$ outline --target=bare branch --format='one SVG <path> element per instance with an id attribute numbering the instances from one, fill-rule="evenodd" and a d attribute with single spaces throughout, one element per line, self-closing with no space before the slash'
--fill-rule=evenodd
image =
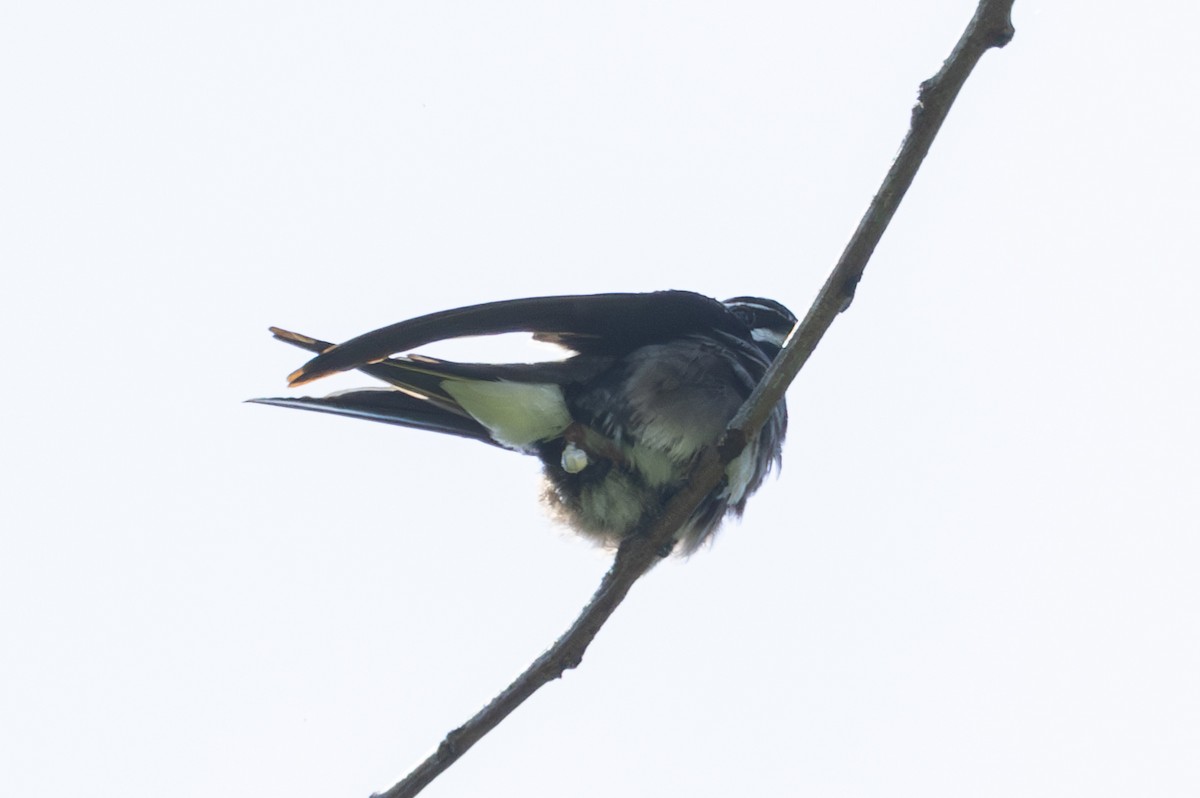
<path id="1" fill-rule="evenodd" d="M 755 435 L 839 313 L 849 307 L 865 266 L 904 196 L 967 77 L 987 49 L 1005 46 L 1014 34 L 1010 19 L 1013 0 L 981 0 L 969 25 L 936 76 L 922 83 L 907 135 L 896 158 L 844 252 L 805 317 L 794 330 L 779 355 L 730 424 L 719 444 L 704 451 L 690 475 L 689 481 L 645 531 L 623 540 L 613 563 L 595 594 L 570 628 L 518 678 L 466 723 L 448 734 L 436 751 L 404 779 L 375 798 L 406 798 L 414 796 L 542 686 L 580 664 L 589 644 L 634 584 L 659 559 L 669 553 L 675 531 L 682 526 L 702 500 L 723 479 L 725 467 L 743 450 L 746 441 Z"/>

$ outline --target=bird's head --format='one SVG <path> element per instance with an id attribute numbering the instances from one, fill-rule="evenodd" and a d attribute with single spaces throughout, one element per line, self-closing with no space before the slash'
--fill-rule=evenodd
<path id="1" fill-rule="evenodd" d="M 798 320 L 791 311 L 779 302 L 766 298 L 742 296 L 725 300 L 723 304 L 750 329 L 753 340 L 772 358 L 777 354 Z"/>

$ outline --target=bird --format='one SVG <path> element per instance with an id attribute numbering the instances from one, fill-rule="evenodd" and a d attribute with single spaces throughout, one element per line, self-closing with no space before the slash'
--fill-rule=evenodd
<path id="1" fill-rule="evenodd" d="M 778 301 L 744 295 L 721 301 L 696 292 L 667 291 L 535 297 L 491 302 L 431 313 L 374 330 L 337 345 L 277 327 L 269 328 L 277 339 L 317 354 L 287 378 L 292 388 L 340 371 L 357 370 L 388 384 L 316 397 L 264 397 L 250 402 L 349 416 L 466 438 L 540 459 L 544 477 L 543 497 L 553 517 L 601 545 L 614 546 L 652 520 L 686 481 L 689 470 L 705 447 L 714 444 L 771 364 L 797 319 Z M 769 472 L 779 469 L 787 421 L 786 401 L 780 399 L 761 429 L 727 467 L 722 481 L 705 498 L 674 536 L 675 551 L 688 556 L 710 540 L 727 515 L 740 515 Z M 557 344 L 571 353 L 564 359 L 532 363 L 462 363 L 425 356 L 413 350 L 452 338 L 530 332 L 535 340 Z"/>

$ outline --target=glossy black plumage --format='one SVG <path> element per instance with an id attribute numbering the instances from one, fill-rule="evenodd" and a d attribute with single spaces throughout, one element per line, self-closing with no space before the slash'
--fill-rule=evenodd
<path id="1" fill-rule="evenodd" d="M 795 320 L 788 310 L 772 300 L 742 297 L 723 303 L 688 291 L 532 298 L 489 303 L 430 314 L 376 330 L 337 346 L 272 327 L 275 337 L 319 354 L 288 378 L 297 386 L 339 370 L 357 369 L 399 388 L 349 391 L 322 398 L 271 398 L 258 402 L 358 417 L 465 437 L 535 455 L 542 460 L 547 481 L 546 498 L 553 511 L 578 531 L 606 542 L 616 542 L 645 523 L 680 486 L 697 453 L 717 437 L 764 372 Z M 688 553 L 710 537 L 727 511 L 738 513 L 778 458 L 786 425 L 786 409 L 781 401 L 760 433 L 727 470 L 726 480 L 706 500 L 678 535 Z M 415 355 L 388 357 L 441 339 L 524 331 L 575 351 L 567 360 L 528 364 L 459 364 Z"/>

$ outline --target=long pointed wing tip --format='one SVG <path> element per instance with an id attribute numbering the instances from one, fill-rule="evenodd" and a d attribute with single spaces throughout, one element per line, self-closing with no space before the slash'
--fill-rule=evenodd
<path id="1" fill-rule="evenodd" d="M 323 365 L 316 365 L 320 358 L 315 358 L 287 376 L 289 387 L 298 387 L 344 370 L 343 368 L 328 368 Z M 380 361 L 376 360 L 367 363 L 375 363 Z"/>
<path id="2" fill-rule="evenodd" d="M 274 326 L 270 326 L 269 330 L 275 338 L 290 343 L 299 344 L 310 347 L 319 344 L 324 344 L 324 348 L 329 348 L 333 346 L 324 342 L 319 342 L 310 336 L 305 335 Z"/>
<path id="3" fill-rule="evenodd" d="M 319 375 L 314 376 L 307 373 L 303 367 L 289 374 L 287 378 L 289 387 L 297 387 L 317 379 Z"/>

